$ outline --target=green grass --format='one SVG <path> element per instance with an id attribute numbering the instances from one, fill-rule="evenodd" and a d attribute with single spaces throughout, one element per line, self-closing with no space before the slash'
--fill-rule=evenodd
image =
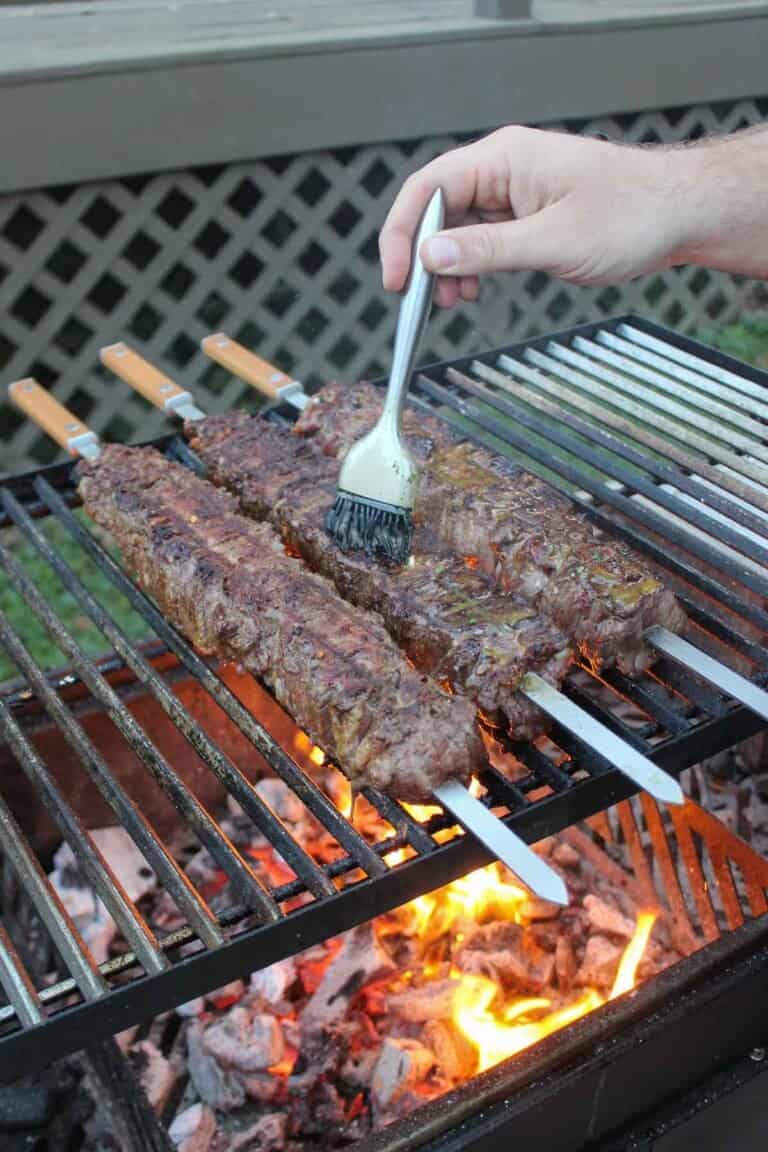
<path id="1" fill-rule="evenodd" d="M 695 333 L 696 338 L 737 358 L 764 369 L 768 369 L 768 311 L 758 310 L 745 313 L 735 324 L 720 326 L 700 326 Z"/>
<path id="2" fill-rule="evenodd" d="M 53 571 L 42 558 L 36 548 L 13 529 L 3 530 L 0 540 L 35 584 L 49 605 L 88 655 L 101 656 L 111 647 L 103 635 L 84 614 L 75 600 L 63 587 Z M 148 638 L 151 634 L 146 624 L 91 561 L 61 525 L 52 519 L 37 522 L 51 543 L 101 605 L 105 607 L 118 625 L 132 641 Z M 6 576 L 0 571 L 0 608 L 37 662 L 47 669 L 69 664 L 67 659 L 21 597 L 10 585 Z M 0 648 L 0 682 L 17 677 L 19 671 Z"/>

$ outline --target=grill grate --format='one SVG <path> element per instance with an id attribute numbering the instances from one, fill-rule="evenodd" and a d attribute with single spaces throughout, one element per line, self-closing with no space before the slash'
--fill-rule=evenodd
<path id="1" fill-rule="evenodd" d="M 97 1037 L 110 1034 L 373 917 L 488 861 L 487 852 L 468 835 L 440 844 L 434 837 L 452 823 L 445 815 L 419 821 L 396 803 L 368 789 L 365 795 L 392 830 L 379 844 L 365 838 L 243 703 L 218 671 L 179 636 L 76 513 L 72 469 L 65 465 L 0 484 L 0 520 L 39 555 L 113 650 L 113 661 L 99 665 L 83 651 L 14 556 L 13 544 L 0 543 L 0 562 L 11 587 L 67 656 L 72 672 L 58 682 L 42 672 L 5 615 L 0 614 L 0 642 L 27 684 L 0 698 L 0 733 L 124 935 L 126 953 L 98 969 L 40 869 L 31 846 L 4 803 L 0 808 L 0 848 L 52 935 L 68 977 L 53 986 L 36 988 L 8 937 L 0 935 L 0 980 L 9 1002 L 0 1008 L 0 1077 L 18 1074 Z M 433 408 L 470 435 L 522 456 L 528 466 L 565 489 L 594 518 L 663 564 L 693 620 L 696 643 L 763 684 L 768 676 L 768 654 L 759 646 L 768 622 L 765 606 L 768 518 L 756 504 L 745 507 L 734 489 L 763 477 L 760 440 L 750 436 L 746 446 L 722 433 L 720 455 L 728 458 L 727 487 L 713 490 L 684 427 L 665 458 L 648 450 L 648 424 L 614 438 L 616 403 L 603 423 L 590 386 L 604 371 L 604 360 L 593 353 L 578 400 L 588 396 L 589 411 L 549 388 L 573 349 L 613 349 L 606 336 L 644 348 L 632 331 L 674 350 L 690 384 L 706 380 L 727 394 L 765 388 L 765 376 L 708 352 L 705 369 L 689 358 L 703 353 L 690 342 L 633 319 L 614 322 L 423 370 L 416 379 L 415 402 Z M 570 675 L 565 691 L 575 702 L 656 762 L 675 773 L 762 730 L 766 723 L 667 656 L 636 682 L 613 670 L 599 680 L 582 667 Z M 513 780 L 491 764 L 481 778 L 489 803 L 530 843 L 631 796 L 633 785 L 593 751 L 555 724 L 548 741 L 522 745 L 497 731 L 499 756 L 514 756 L 522 768 Z M 339 846 L 339 858 L 321 864 L 295 838 L 197 716 L 183 704 L 149 651 L 135 645 L 47 535 L 40 518 L 48 516 L 150 628 L 161 645 L 290 788 Z M 184 917 L 186 926 L 163 938 L 155 934 L 118 884 L 25 730 L 30 709 L 55 727 L 137 845 Z M 75 681 L 105 710 L 143 772 L 149 772 L 230 882 L 233 905 L 216 914 L 182 870 L 147 815 L 134 803 L 64 697 Z M 206 768 L 219 780 L 294 873 L 295 879 L 278 886 L 267 886 L 133 716 L 112 682 L 114 668 L 122 667 L 149 693 Z M 659 365 L 621 363 L 624 392 L 613 382 L 612 400 L 634 389 L 637 366 L 658 375 Z M 177 437 L 160 442 L 168 454 L 195 468 L 196 460 Z M 406 845 L 412 858 L 392 867 L 387 855 Z M 309 902 L 287 913 L 284 902 L 306 894 Z M 717 455 L 700 461 L 718 478 Z M 696 467 L 679 470 L 681 452 Z M 354 881 L 339 890 L 341 876 Z"/>

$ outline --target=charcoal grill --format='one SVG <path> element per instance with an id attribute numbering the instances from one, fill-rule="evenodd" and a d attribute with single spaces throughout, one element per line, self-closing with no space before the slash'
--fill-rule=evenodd
<path id="1" fill-rule="evenodd" d="M 202 658 L 178 635 L 79 517 L 71 463 L 4 480 L 0 485 L 0 527 L 12 526 L 41 555 L 115 653 L 99 665 L 79 648 L 0 536 L 0 562 L 10 583 L 67 656 L 68 672 L 53 678 L 38 667 L 6 618 L 0 616 L 0 641 L 23 678 L 0 696 L 0 733 L 38 805 L 45 808 L 122 932 L 128 951 L 97 969 L 41 870 L 19 813 L 0 798 L 0 849 L 50 934 L 67 977 L 50 987 L 37 988 L 5 931 L 0 934 L 0 980 L 8 1001 L 0 1010 L 0 1079 L 9 1079 L 365 921 L 488 862 L 487 852 L 468 835 L 439 844 L 435 836 L 453 823 L 446 815 L 420 822 L 398 804 L 370 790 L 366 795 L 393 832 L 377 845 L 368 843 L 246 706 L 225 674 Z M 768 591 L 768 448 L 756 420 L 747 432 L 726 428 L 717 405 L 739 400 L 768 415 L 767 375 L 637 318 L 628 317 L 421 369 L 413 380 L 412 402 L 437 413 L 468 436 L 514 455 L 566 492 L 596 523 L 620 535 L 662 567 L 693 622 L 697 646 L 716 659 L 717 675 L 694 673 L 672 653 L 636 682 L 613 670 L 597 679 L 586 666 L 574 670 L 563 690 L 572 700 L 661 766 L 675 774 L 764 730 L 766 721 L 727 694 L 729 664 L 762 687 L 768 680 L 766 595 Z M 499 745 L 525 765 L 526 774 L 513 783 L 489 764 L 482 777 L 486 803 L 530 843 L 628 799 L 634 786 L 583 743 L 555 724 L 550 745 L 522 744 L 497 731 Z M 163 939 L 156 938 L 119 887 L 67 797 L 67 789 L 35 746 L 35 728 L 51 725 L 137 843 L 186 918 L 187 926 Z M 216 917 L 170 856 L 167 844 L 112 770 L 110 752 L 88 736 L 72 696 L 103 709 L 140 765 L 159 785 L 231 882 L 237 902 Z M 126 684 L 146 691 L 203 765 L 243 808 L 295 873 L 295 880 L 270 889 L 259 880 L 171 761 L 136 720 L 125 700 Z M 169 675 L 191 682 L 336 839 L 343 854 L 325 867 L 316 863 L 257 795 L 236 760 L 174 688 Z M 46 517 L 52 517 L 72 547 L 82 550 L 153 631 L 155 648 L 132 644 L 43 531 Z M 758 956 L 768 930 L 760 918 L 727 935 L 723 954 Z M 194 469 L 200 464 L 177 435 L 154 442 L 167 455 Z M 670 373 L 687 388 L 684 426 L 672 398 Z M 628 700 L 644 714 L 643 724 L 628 723 L 619 705 Z M 407 845 L 413 858 L 393 868 L 384 857 Z M 291 420 L 292 409 L 279 404 L 264 410 L 267 419 Z M 282 904 L 305 892 L 311 902 L 286 914 Z M 697 973 L 723 959 L 706 948 Z M 334 881 L 353 872 L 361 878 L 338 891 Z M 638 402 L 649 412 L 655 397 L 652 420 L 637 421 Z M 762 894 L 750 911 L 756 917 L 766 909 Z"/>

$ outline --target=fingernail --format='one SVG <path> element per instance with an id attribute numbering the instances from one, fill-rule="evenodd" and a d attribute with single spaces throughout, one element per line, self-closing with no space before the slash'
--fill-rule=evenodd
<path id="1" fill-rule="evenodd" d="M 455 266 L 459 259 L 459 247 L 455 241 L 445 236 L 439 236 L 427 241 L 425 248 L 425 253 L 432 267 L 436 269 L 447 269 Z"/>

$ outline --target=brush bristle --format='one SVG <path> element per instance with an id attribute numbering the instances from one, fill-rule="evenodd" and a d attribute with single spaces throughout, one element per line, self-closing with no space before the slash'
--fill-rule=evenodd
<path id="1" fill-rule="evenodd" d="M 326 514 L 325 527 L 338 546 L 345 551 L 363 551 L 392 565 L 404 565 L 410 557 L 413 524 L 410 509 L 380 503 L 339 490 L 333 505 Z"/>

